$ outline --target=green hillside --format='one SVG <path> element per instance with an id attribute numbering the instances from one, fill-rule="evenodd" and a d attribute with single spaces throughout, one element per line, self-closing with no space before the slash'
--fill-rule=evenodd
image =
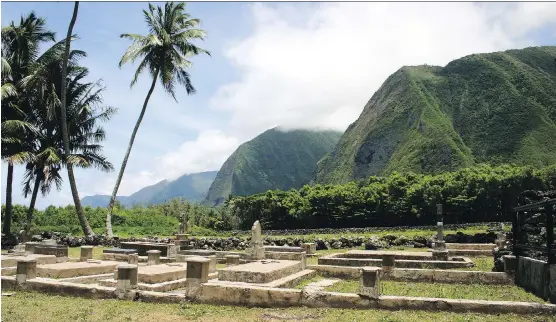
<path id="1" fill-rule="evenodd" d="M 333 151 L 318 163 L 315 180 L 320 183 L 341 183 L 374 175 L 386 175 L 395 171 L 404 172 L 437 173 L 485 162 L 494 164 L 507 163 L 522 165 L 544 166 L 556 163 L 556 46 L 545 46 L 485 54 L 475 54 L 450 62 L 446 67 L 426 66 L 403 67 L 388 78 L 366 105 L 358 120 L 350 125 Z"/>
<path id="2" fill-rule="evenodd" d="M 210 188 L 205 201 L 206 204 L 218 204 L 224 201 L 230 194 L 236 196 L 249 195 L 273 189 L 279 189 L 286 190 L 292 188 L 298 188 L 307 183 L 313 178 L 316 164 L 324 155 L 332 150 L 340 137 L 342 133 L 330 131 L 295 130 L 285 132 L 274 128 L 263 133 L 252 140 L 241 145 L 223 164 Z"/>
<path id="3" fill-rule="evenodd" d="M 164 180 L 158 183 L 141 189 L 129 196 L 117 196 L 117 200 L 122 204 L 126 206 L 155 204 L 162 203 L 171 199 L 181 197 L 188 201 L 199 202 L 203 200 L 217 173 L 216 171 L 209 171 L 200 173 L 186 174 L 175 180 Z M 81 201 L 84 206 L 101 207 L 107 207 L 111 197 L 107 195 L 96 195 L 94 196 L 86 196 Z"/>

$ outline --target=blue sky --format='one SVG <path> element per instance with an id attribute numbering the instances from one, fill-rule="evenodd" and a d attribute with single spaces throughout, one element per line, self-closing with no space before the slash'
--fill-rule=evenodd
<path id="1" fill-rule="evenodd" d="M 327 128 L 343 130 L 356 119 L 366 103 L 388 75 L 404 65 L 430 64 L 443 65 L 464 55 L 537 45 L 556 45 L 556 3 L 266 3 L 196 2 L 187 4 L 187 9 L 193 17 L 200 18 L 209 37 L 200 46 L 211 51 L 212 57 L 200 56 L 192 59 L 194 65 L 190 72 L 198 94 L 188 96 L 178 89 L 177 103 L 157 85 L 134 145 L 119 194 L 128 195 L 147 185 L 186 173 L 218 169 L 237 146 L 269 128 L 280 125 L 286 128 Z M 118 114 L 104 126 L 107 132 L 104 152 L 117 170 L 120 166 L 129 138 L 150 83 L 149 77 L 145 74 L 131 90 L 129 85 L 136 66 L 130 64 L 120 69 L 117 64 L 131 41 L 118 38 L 121 33 L 148 33 L 141 11 L 147 8 L 146 2 L 81 2 L 74 32 L 81 38 L 72 44 L 72 48 L 84 50 L 89 55 L 81 63 L 89 68 L 91 80 L 101 79 L 105 88 L 103 104 L 118 108 Z M 47 27 L 56 32 L 58 41 L 66 34 L 74 3 L 54 2 L 2 2 L 1 9 L 2 26 L 34 10 L 37 15 L 47 18 Z M 118 171 L 106 174 L 92 169 L 76 173 L 80 195 L 110 194 Z M 72 202 L 69 187 L 66 183 L 60 193 L 55 191 L 37 201 L 38 209 L 50 204 L 65 205 Z M 19 167 L 15 173 L 14 198 L 15 203 L 29 203 L 19 194 L 22 171 Z M 5 189 L 6 165 L 2 164 L 2 193 Z"/>

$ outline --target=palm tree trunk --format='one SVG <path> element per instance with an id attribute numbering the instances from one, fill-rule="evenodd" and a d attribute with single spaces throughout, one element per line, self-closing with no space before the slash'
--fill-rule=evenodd
<path id="1" fill-rule="evenodd" d="M 42 175 L 38 174 L 35 180 L 34 186 L 28 211 L 27 218 L 26 220 L 24 229 L 25 233 L 25 238 L 27 241 L 27 237 L 30 236 L 30 231 L 33 218 L 34 214 L 34 210 L 37 197 L 40 184 L 42 179 Z"/>
<path id="2" fill-rule="evenodd" d="M 111 222 L 111 218 L 112 212 L 116 198 L 117 193 L 125 170 L 130 153 L 132 147 L 138 130 L 143 118 L 150 98 L 154 90 L 156 83 L 159 71 L 157 70 L 154 75 L 152 83 L 144 102 L 143 106 L 138 119 L 132 133 L 127 149 L 126 153 L 123 160 L 108 207 L 107 217 L 106 218 L 106 224 L 107 238 L 113 238 L 113 232 Z"/>
<path id="3" fill-rule="evenodd" d="M 6 211 L 3 226 L 3 232 L 7 238 L 11 233 L 11 225 L 13 216 L 12 193 L 13 173 L 14 167 L 12 162 L 8 161 L 7 183 L 6 190 Z"/>
<path id="4" fill-rule="evenodd" d="M 66 94 L 67 86 L 66 82 L 68 62 L 72 32 L 77 17 L 79 2 L 76 0 L 74 7 L 72 18 L 70 23 L 65 41 L 65 49 L 62 70 L 61 102 L 61 115 L 62 131 L 64 148 L 65 160 L 67 164 L 68 177 L 73 198 L 78 218 L 84 234 L 86 236 L 93 236 L 94 234 L 83 211 L 78 193 L 72 166 L 68 159 L 70 155 L 69 136 L 67 127 L 66 104 Z"/>

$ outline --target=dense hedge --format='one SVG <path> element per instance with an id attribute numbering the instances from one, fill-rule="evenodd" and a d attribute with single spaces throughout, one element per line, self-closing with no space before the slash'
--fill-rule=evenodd
<path id="1" fill-rule="evenodd" d="M 545 190 L 556 189 L 556 165 L 537 170 L 529 167 L 479 165 L 474 167 L 435 175 L 407 174 L 403 175 L 395 173 L 388 177 L 371 177 L 367 180 L 339 185 L 307 185 L 300 189 L 285 191 L 276 190 L 250 196 L 231 198 L 228 203 L 233 217 L 237 217 L 241 229 L 248 229 L 255 220 L 260 220 L 263 227 L 267 229 L 337 228 L 351 227 L 431 225 L 436 222 L 436 204 L 440 203 L 444 205 L 444 223 L 465 223 L 495 221 L 510 221 L 511 210 L 519 203 L 520 194 L 526 190 Z"/>

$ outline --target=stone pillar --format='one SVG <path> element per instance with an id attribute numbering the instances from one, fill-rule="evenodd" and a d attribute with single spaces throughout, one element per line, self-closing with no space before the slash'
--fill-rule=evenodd
<path id="1" fill-rule="evenodd" d="M 505 255 L 502 257 L 504 264 L 504 272 L 510 274 L 514 274 L 517 268 L 517 258 L 513 255 Z"/>
<path id="2" fill-rule="evenodd" d="M 128 264 L 137 265 L 138 265 L 139 262 L 138 255 L 137 253 L 133 253 L 128 255 Z"/>
<path id="3" fill-rule="evenodd" d="M 239 265 L 240 263 L 240 256 L 238 255 L 227 255 L 225 256 L 226 260 L 226 265 L 228 266 L 232 266 Z"/>
<path id="4" fill-rule="evenodd" d="M 380 277 L 382 269 L 378 267 L 364 267 L 360 269 L 360 282 L 359 295 L 361 296 L 368 297 L 376 299 L 380 296 Z"/>
<path id="5" fill-rule="evenodd" d="M 27 254 L 34 254 L 35 252 L 35 246 L 38 244 L 35 242 L 28 242 L 26 243 L 25 244 L 25 250 Z"/>
<path id="6" fill-rule="evenodd" d="M 156 265 L 160 264 L 161 251 L 159 250 L 150 250 L 146 252 L 148 257 L 147 265 Z"/>
<path id="7" fill-rule="evenodd" d="M 264 249 L 262 239 L 262 232 L 260 224 L 258 220 L 252 226 L 251 249 L 250 255 L 252 260 L 260 260 L 265 259 Z"/>
<path id="8" fill-rule="evenodd" d="M 195 296 L 200 288 L 202 283 L 208 282 L 210 259 L 205 257 L 195 256 L 187 258 L 186 282 L 186 289 L 185 293 L 186 297 Z"/>
<path id="9" fill-rule="evenodd" d="M 306 254 L 315 254 L 316 252 L 316 243 L 302 243 L 301 245 L 304 250 L 305 250 Z"/>
<path id="10" fill-rule="evenodd" d="M 433 249 L 432 252 L 432 256 L 433 260 L 438 261 L 448 261 L 449 258 L 447 249 Z"/>
<path id="11" fill-rule="evenodd" d="M 17 244 L 19 245 L 15 245 L 13 251 L 13 255 L 20 256 L 25 255 L 26 253 L 26 246 L 23 244 Z"/>
<path id="12" fill-rule="evenodd" d="M 300 262 L 301 260 L 301 269 L 304 270 L 306 269 L 307 264 L 306 260 L 307 256 L 306 257 L 306 252 L 302 252 L 301 254 L 300 252 L 301 257 Z"/>
<path id="13" fill-rule="evenodd" d="M 117 285 L 116 289 L 117 295 L 120 299 L 124 298 L 128 291 L 132 290 L 137 288 L 138 265 L 122 264 L 117 267 Z"/>
<path id="14" fill-rule="evenodd" d="M 27 280 L 36 278 L 37 274 L 37 269 L 36 271 L 37 264 L 36 259 L 22 258 L 17 260 L 16 277 L 16 284 L 25 284 Z"/>
<path id="15" fill-rule="evenodd" d="M 216 270 L 217 260 L 216 255 L 210 255 L 206 257 L 210 260 L 209 265 L 209 273 L 213 273 L 217 271 Z"/>
<path id="16" fill-rule="evenodd" d="M 80 261 L 83 262 L 93 258 L 93 246 L 81 246 L 80 251 Z"/>
<path id="17" fill-rule="evenodd" d="M 503 231 L 497 233 L 497 240 L 496 238 L 495 243 L 497 247 L 503 247 L 506 241 L 506 233 Z"/>
<path id="18" fill-rule="evenodd" d="M 395 255 L 393 254 L 382 255 L 382 268 L 384 272 L 390 272 L 395 266 Z"/>
<path id="19" fill-rule="evenodd" d="M 437 233 L 435 245 L 435 249 L 439 250 L 443 250 L 446 249 L 445 243 L 444 241 L 443 220 L 443 208 L 442 204 L 437 204 Z"/>

